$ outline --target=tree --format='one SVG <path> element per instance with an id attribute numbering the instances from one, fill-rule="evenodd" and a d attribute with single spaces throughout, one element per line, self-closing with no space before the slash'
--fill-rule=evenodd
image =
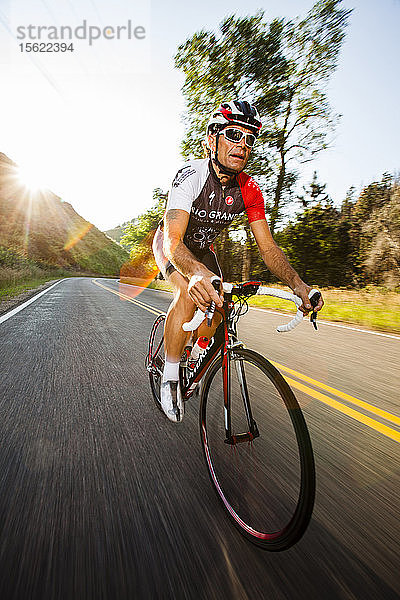
<path id="1" fill-rule="evenodd" d="M 130 251 L 130 260 L 122 266 L 120 276 L 122 281 L 147 285 L 158 274 L 158 268 L 155 262 L 152 250 L 152 243 L 155 232 L 164 215 L 167 196 L 160 188 L 156 188 L 153 192 L 153 198 L 154 202 L 153 206 L 128 225 L 120 242 L 125 247 Z"/>
<path id="2" fill-rule="evenodd" d="M 305 209 L 297 218 L 294 223 L 290 223 L 280 232 L 276 234 L 277 241 L 287 255 L 290 262 L 304 280 L 312 284 L 341 286 L 352 282 L 351 246 L 349 234 L 350 224 L 346 219 L 342 219 L 340 211 L 333 206 L 332 202 L 328 199 L 324 204 L 320 203 Z"/>
<path id="3" fill-rule="evenodd" d="M 226 98 L 243 97 L 256 104 L 263 117 L 264 125 L 258 142 L 253 151 L 249 167 L 264 191 L 270 216 L 270 227 L 273 232 L 283 213 L 283 206 L 291 197 L 291 191 L 297 178 L 296 170 L 287 168 L 289 163 L 295 159 L 301 162 L 309 161 L 329 144 L 328 135 L 333 132 L 338 118 L 331 110 L 327 97 L 327 84 L 336 67 L 345 29 L 350 11 L 340 8 L 342 0 L 319 0 L 304 18 L 291 21 L 276 18 L 269 24 L 264 22 L 264 14 L 261 10 L 254 16 L 239 18 L 232 15 L 222 21 L 219 34 L 200 30 L 179 47 L 175 59 L 175 65 L 186 75 L 182 91 L 188 107 L 185 114 L 186 134 L 182 144 L 183 157 L 201 156 L 206 121 L 213 107 Z"/>
<path id="4" fill-rule="evenodd" d="M 333 133 L 339 118 L 331 109 L 327 95 L 327 86 L 331 76 L 336 69 L 341 46 L 343 42 L 348 18 L 351 11 L 341 8 L 342 0 L 319 0 L 312 8 L 304 19 L 298 18 L 285 24 L 285 55 L 287 62 L 286 76 L 280 91 L 281 102 L 276 112 L 270 116 L 268 124 L 271 130 L 271 138 L 276 151 L 276 161 L 277 175 L 274 199 L 270 219 L 270 224 L 272 231 L 282 215 L 282 201 L 289 162 L 295 160 L 301 163 L 308 162 L 330 145 L 329 135 Z"/>
<path id="5" fill-rule="evenodd" d="M 281 52 L 282 36 L 284 25 L 283 20 L 275 19 L 269 24 L 263 22 L 264 13 L 260 11 L 252 17 L 237 18 L 233 15 L 229 16 L 221 23 L 219 35 L 213 32 L 199 31 L 178 48 L 175 58 L 175 66 L 184 72 L 185 80 L 182 90 L 186 101 L 187 109 L 184 115 L 186 134 L 181 146 L 184 158 L 204 156 L 203 143 L 207 121 L 212 109 L 225 99 L 243 97 L 253 101 L 257 100 L 260 112 L 265 104 L 272 110 L 279 101 L 276 91 L 282 83 L 286 67 L 286 61 Z M 263 188 L 267 200 L 273 192 L 273 175 L 271 151 L 264 128 L 250 159 L 249 166 Z"/>
<path id="6" fill-rule="evenodd" d="M 303 185 L 303 195 L 297 197 L 300 202 L 305 209 L 311 204 L 315 204 L 317 201 L 322 202 L 327 202 L 329 197 L 330 196 L 326 195 L 322 198 L 318 198 L 324 194 L 326 188 L 326 184 L 321 185 L 318 181 L 317 173 L 318 172 L 314 171 L 312 180 L 308 187 Z"/>
<path id="7" fill-rule="evenodd" d="M 352 231 L 353 242 L 358 259 L 357 264 L 360 283 L 369 283 L 382 284 L 392 287 L 400 284 L 400 181 L 386 172 L 382 178 L 381 182 L 373 182 L 364 188 L 353 208 Z"/>
<path id="8" fill-rule="evenodd" d="M 159 187 L 153 190 L 153 197 L 154 203 L 151 208 L 128 224 L 119 243 L 133 253 L 139 252 L 139 248 L 148 236 L 150 232 L 154 233 L 163 217 L 164 213 L 168 194 L 163 192 Z"/>

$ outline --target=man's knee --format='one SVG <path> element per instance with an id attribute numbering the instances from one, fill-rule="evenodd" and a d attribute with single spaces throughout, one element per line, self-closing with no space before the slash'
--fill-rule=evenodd
<path id="1" fill-rule="evenodd" d="M 187 285 L 186 288 L 181 288 L 176 292 L 174 303 L 177 308 L 181 311 L 188 315 L 193 315 L 195 311 L 196 307 L 195 303 L 193 301 L 190 297 L 187 290 Z"/>
<path id="2" fill-rule="evenodd" d="M 196 308 L 196 306 L 194 302 L 189 295 L 188 290 L 188 282 L 187 278 L 177 271 L 175 271 L 170 275 L 169 280 L 172 284 L 174 289 L 174 300 L 173 304 L 174 308 L 182 314 L 186 318 L 192 318 Z"/>

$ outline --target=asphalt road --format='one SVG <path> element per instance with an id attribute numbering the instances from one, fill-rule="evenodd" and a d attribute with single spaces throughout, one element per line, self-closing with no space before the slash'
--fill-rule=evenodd
<path id="1" fill-rule="evenodd" d="M 265 553 L 244 540 L 228 521 L 209 482 L 199 441 L 197 401 L 188 404 L 184 422 L 178 425 L 168 422 L 153 404 L 143 363 L 149 331 L 155 316 L 149 309 L 167 310 L 171 295 L 145 289 L 132 303 L 84 278 L 65 280 L 0 325 L 0 599 L 107 599 L 178 598 L 203 599 L 400 599 L 400 402 L 399 385 L 400 339 L 321 324 L 318 334 L 305 322 L 290 334 L 276 334 L 273 328 L 286 318 L 253 309 L 242 319 L 239 331 L 245 342 L 285 368 L 294 385 L 308 423 L 314 447 L 318 480 L 315 510 L 309 529 L 297 545 L 284 553 Z M 116 293 L 119 283 L 103 279 L 97 281 Z M 120 289 L 128 298 L 133 290 L 123 285 Z"/>

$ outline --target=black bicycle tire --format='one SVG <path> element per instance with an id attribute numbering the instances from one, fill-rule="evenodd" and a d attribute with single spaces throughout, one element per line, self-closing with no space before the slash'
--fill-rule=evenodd
<path id="1" fill-rule="evenodd" d="M 207 436 L 206 412 L 207 408 L 207 397 L 212 381 L 222 366 L 222 359 L 217 360 L 210 368 L 206 374 L 203 387 L 200 405 L 200 434 L 204 456 L 208 471 L 213 487 L 230 518 L 244 537 L 254 544 L 268 551 L 280 551 L 288 549 L 300 539 L 306 530 L 312 515 L 315 497 L 315 466 L 311 441 L 306 423 L 302 412 L 293 392 L 279 371 L 266 359 L 254 351 L 236 347 L 235 353 L 259 367 L 278 391 L 288 411 L 295 433 L 299 451 L 301 469 L 300 486 L 298 501 L 293 516 L 285 528 L 274 539 L 261 539 L 244 528 L 233 514 L 236 511 L 229 509 L 213 468 Z"/>
<path id="2" fill-rule="evenodd" d="M 166 315 L 159 315 L 153 324 L 149 339 L 148 356 L 151 361 L 158 357 L 153 356 L 153 351 L 157 350 L 154 346 L 154 342 L 157 329 L 160 327 L 164 328 Z M 157 388 L 154 375 L 150 370 L 149 372 L 150 385 L 151 389 L 153 398 L 157 407 L 162 411 L 161 402 L 159 397 L 157 393 Z"/>

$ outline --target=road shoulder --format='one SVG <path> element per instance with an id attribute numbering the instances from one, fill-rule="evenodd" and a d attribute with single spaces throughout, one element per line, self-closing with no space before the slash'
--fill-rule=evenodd
<path id="1" fill-rule="evenodd" d="M 6 313 L 22 304 L 40 292 L 46 289 L 51 286 L 56 282 L 60 280 L 60 278 L 58 279 L 50 280 L 39 286 L 23 292 L 17 295 L 10 298 L 5 299 L 0 302 L 0 316 Z"/>

